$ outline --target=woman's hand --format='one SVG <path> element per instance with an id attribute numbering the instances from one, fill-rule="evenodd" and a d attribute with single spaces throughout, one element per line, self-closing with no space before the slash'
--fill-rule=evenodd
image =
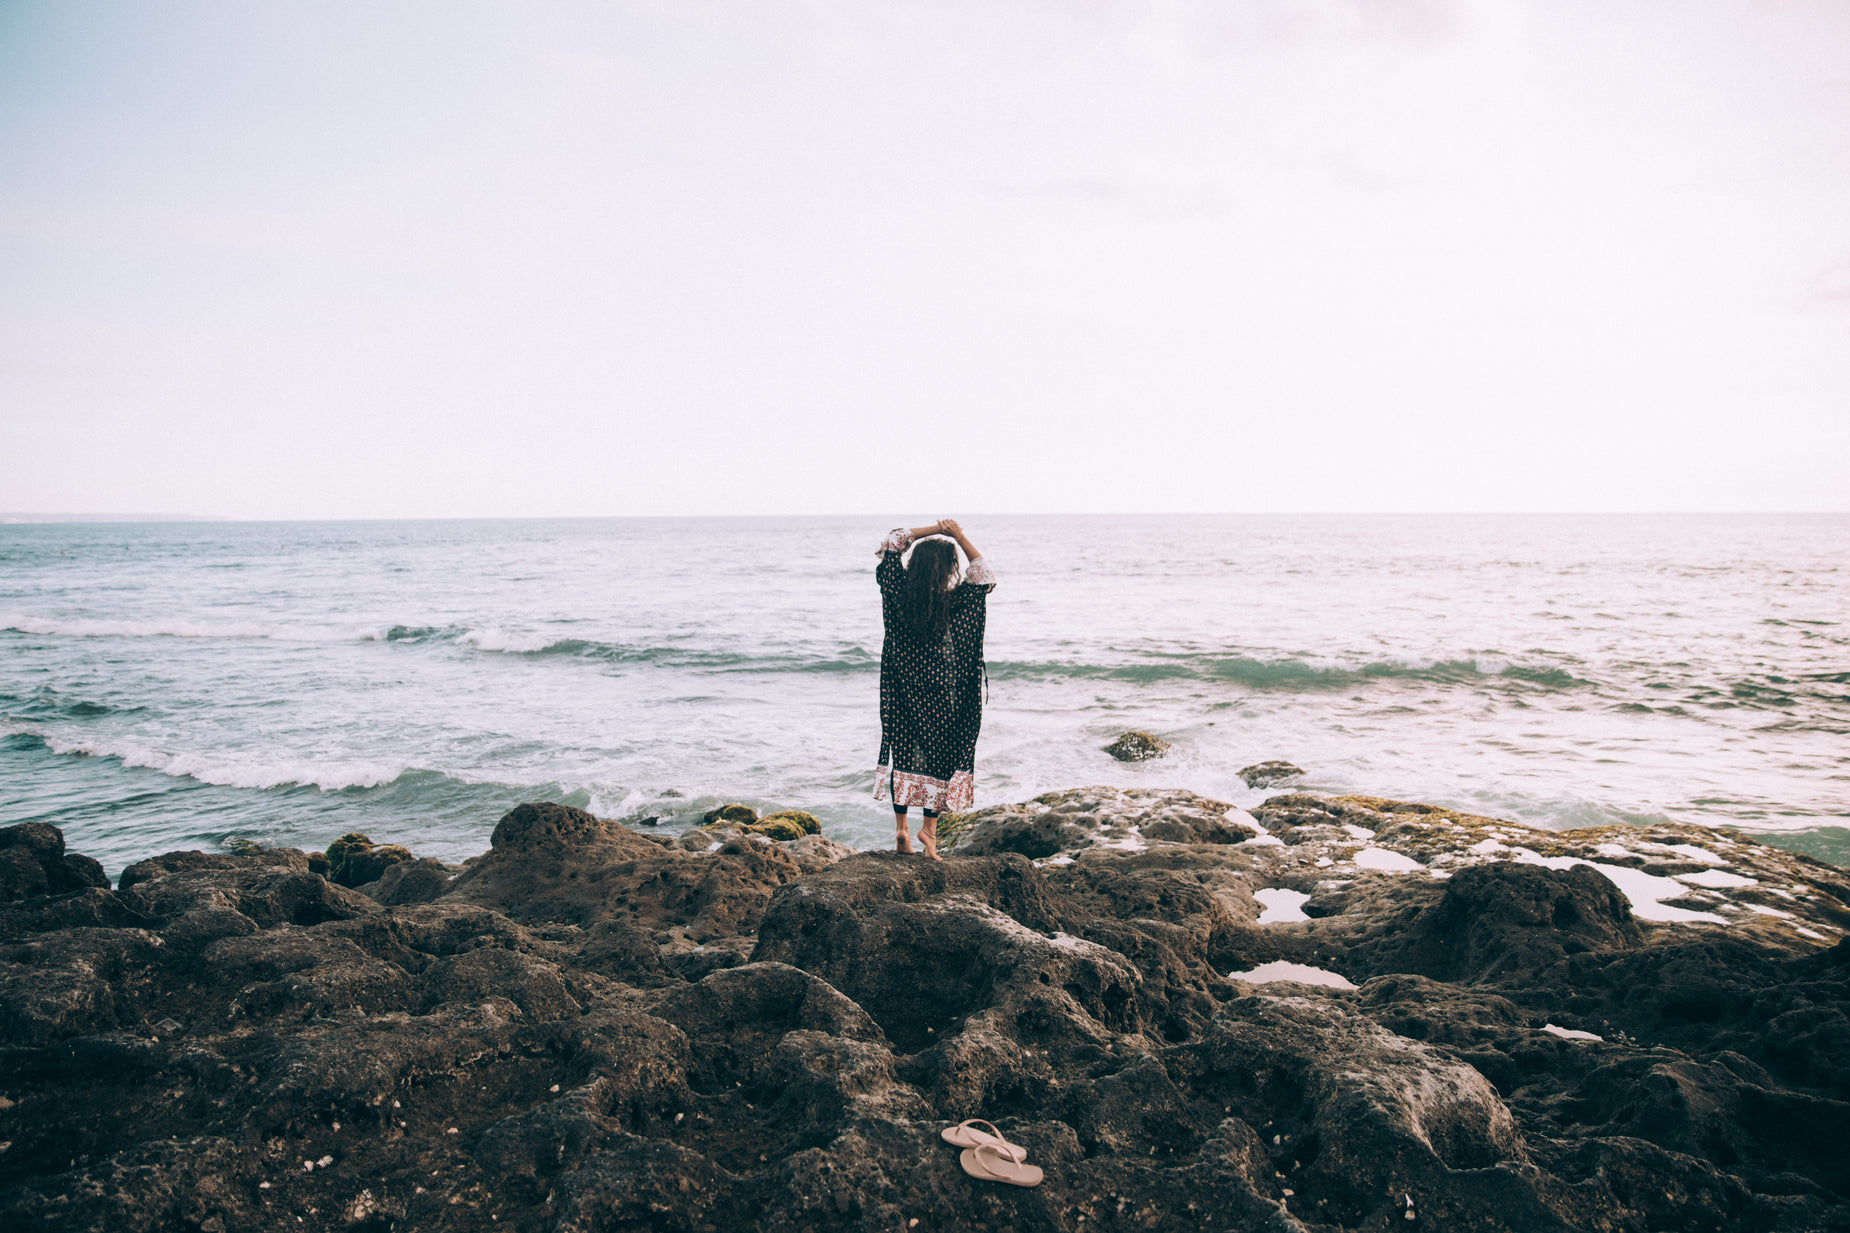
<path id="1" fill-rule="evenodd" d="M 966 558 L 972 560 L 978 557 L 980 553 L 963 533 L 960 523 L 956 519 L 940 519 L 939 525 L 942 529 L 943 533 L 949 535 L 963 551 Z"/>

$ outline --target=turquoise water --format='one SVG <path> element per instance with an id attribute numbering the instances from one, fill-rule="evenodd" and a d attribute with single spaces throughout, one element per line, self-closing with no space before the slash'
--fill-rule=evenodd
<path id="1" fill-rule="evenodd" d="M 881 534 L 894 518 L 521 520 L 517 521 L 0 525 L 0 822 L 49 820 L 114 871 L 142 855 L 245 838 L 314 848 L 350 828 L 452 859 L 482 851 L 498 814 L 523 799 L 559 799 L 603 814 L 679 824 L 721 800 L 810 809 L 856 847 L 886 842 L 891 820 L 871 801 L 880 623 L 872 572 Z M 977 768 L 980 805 L 1088 783 L 1187 787 L 1248 806 L 1263 798 L 1234 775 L 1248 763 L 1284 757 L 1309 771 L 1306 787 L 1426 800 L 1556 827 L 1662 818 L 1747 829 L 1842 862 L 1850 817 L 1850 516 L 965 517 L 1001 577 L 988 620 L 991 696 Z M 1122 766 L 1099 748 L 1127 726 L 1155 731 L 1176 745 L 1163 761 Z"/>

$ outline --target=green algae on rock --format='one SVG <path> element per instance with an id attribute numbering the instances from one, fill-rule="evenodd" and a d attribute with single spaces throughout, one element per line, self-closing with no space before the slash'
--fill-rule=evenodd
<path id="1" fill-rule="evenodd" d="M 813 814 L 800 810 L 784 810 L 766 816 L 760 820 L 761 825 L 782 820 L 794 823 L 806 834 L 821 834 L 820 822 Z"/>
<path id="2" fill-rule="evenodd" d="M 808 833 L 799 823 L 787 817 L 766 818 L 765 820 L 742 828 L 747 832 L 765 836 L 776 841 L 791 841 L 802 838 Z"/>

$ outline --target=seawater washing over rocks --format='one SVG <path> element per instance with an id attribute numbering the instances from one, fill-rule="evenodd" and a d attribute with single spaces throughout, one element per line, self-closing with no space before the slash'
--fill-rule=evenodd
<path id="1" fill-rule="evenodd" d="M 873 805 L 881 629 L 873 553 L 890 520 L 785 517 L 0 526 L 0 822 L 49 822 L 114 875 L 148 855 L 237 841 L 315 849 L 348 830 L 453 863 L 484 850 L 494 821 L 522 801 L 548 800 L 679 830 L 724 803 L 811 811 L 831 836 L 860 848 L 883 846 L 892 821 Z M 981 544 L 1005 579 L 991 597 L 977 804 L 986 808 L 1081 784 L 1191 788 L 1250 809 L 1287 788 L 1427 801 L 1555 829 L 1668 820 L 1744 830 L 1840 864 L 1850 864 L 1844 737 L 1850 730 L 1850 514 L 1654 516 L 984 516 Z M 1124 762 L 1105 751 L 1128 727 L 1169 748 Z M 1289 785 L 1245 776 L 1281 754 L 1307 772 Z"/>
<path id="2" fill-rule="evenodd" d="M 112 887 L 45 824 L 0 829 L 0 1224 L 19 1229 L 1070 1230 L 1806 1230 L 1850 1227 L 1850 1173 L 1840 1143 L 1850 1116 L 1850 881 L 1842 870 L 1726 832 L 1671 825 L 1552 831 L 1380 797 L 1280 794 L 1249 813 L 1186 791 L 1090 788 L 943 819 L 947 860 L 852 850 L 821 834 L 778 841 L 738 818 L 679 835 L 634 829 L 556 804 L 520 805 L 499 821 L 487 853 L 456 867 L 347 842 L 340 863 L 293 849 L 174 853 L 133 864 Z M 937 1136 L 948 1121 L 991 1119 L 1047 1174 L 1033 1191 L 973 1181 Z"/>

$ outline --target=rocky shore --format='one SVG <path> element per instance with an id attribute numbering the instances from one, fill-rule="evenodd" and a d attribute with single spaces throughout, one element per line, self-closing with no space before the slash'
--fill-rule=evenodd
<path id="1" fill-rule="evenodd" d="M 851 850 L 796 823 L 756 831 L 736 820 L 677 835 L 627 827 L 558 805 L 521 805 L 498 823 L 490 851 L 458 868 L 350 842 L 325 855 L 288 850 L 169 854 L 129 867 L 114 886 L 43 824 L 0 828 L 0 1227 L 23 1230 L 1009 1230 L 1585 1230 L 1609 1233 L 1850 1230 L 1850 880 L 1842 870 L 1726 833 L 1670 826 L 1554 832 L 1382 798 L 1281 794 L 1250 814 L 1185 792 L 1093 788 L 945 819 L 946 861 Z M 973 1181 L 937 1131 L 972 1115 L 995 1121 L 1047 1175 L 1036 1190 Z"/>

